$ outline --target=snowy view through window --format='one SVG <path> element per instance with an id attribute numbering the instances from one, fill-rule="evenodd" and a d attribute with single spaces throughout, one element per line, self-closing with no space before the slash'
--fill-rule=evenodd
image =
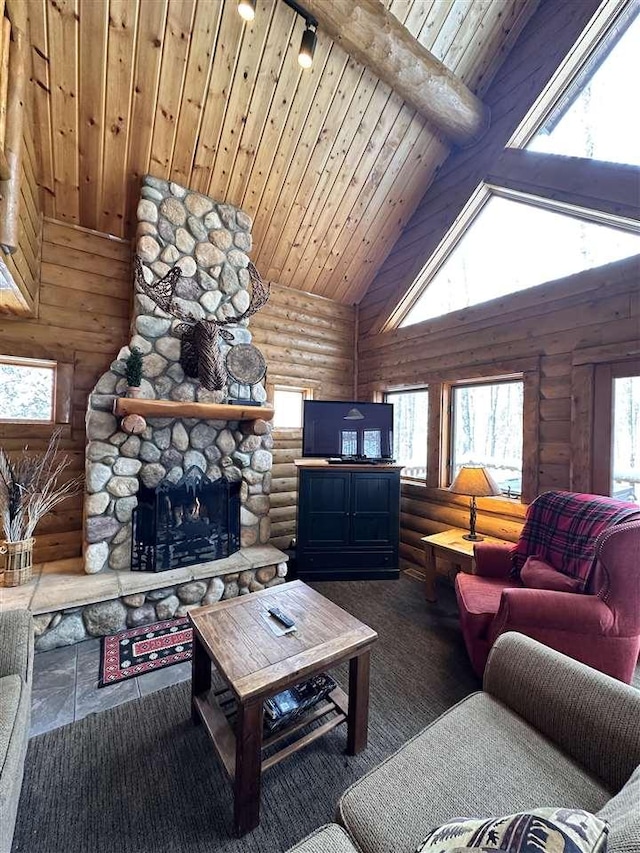
<path id="1" fill-rule="evenodd" d="M 274 428 L 302 428 L 302 406 L 304 395 L 302 391 L 294 390 L 289 390 L 276 388 L 274 392 L 274 411 L 273 424 Z"/>
<path id="2" fill-rule="evenodd" d="M 422 479 L 426 478 L 427 448 L 428 392 L 426 388 L 414 391 L 388 392 L 385 396 L 385 401 L 393 404 L 394 408 L 393 437 L 393 456 L 397 464 L 404 466 L 401 476 Z"/>
<path id="3" fill-rule="evenodd" d="M 406 326 L 582 271 L 640 253 L 640 235 L 496 196 L 491 196 L 453 251 L 430 282 L 400 325 Z"/>
<path id="4" fill-rule="evenodd" d="M 640 375 L 614 378 L 613 393 L 613 443 L 611 495 L 627 501 L 634 501 L 640 504 Z"/>
<path id="5" fill-rule="evenodd" d="M 491 384 L 459 386 L 453 388 L 452 461 L 451 482 L 455 477 L 462 465 L 481 465 L 487 468 L 502 490 L 508 496 L 519 497 L 522 491 L 523 392 L 523 383 L 519 381 Z"/>
<path id="6" fill-rule="evenodd" d="M 534 151 L 636 165 L 640 165 L 640 109 L 630 104 L 628 82 L 640 79 L 640 15 L 637 15 L 589 80 L 564 107 L 553 112 L 550 118 L 532 139 L 527 148 Z"/>
<path id="7" fill-rule="evenodd" d="M 13 363 L 0 357 L 0 420 L 53 421 L 53 400 L 55 365 L 47 366 L 39 362 L 33 366 L 22 363 Z"/>

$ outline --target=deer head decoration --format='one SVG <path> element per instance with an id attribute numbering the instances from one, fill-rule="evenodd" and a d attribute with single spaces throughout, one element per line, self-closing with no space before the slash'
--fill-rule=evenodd
<path id="1" fill-rule="evenodd" d="M 247 309 L 237 316 L 224 319 L 198 319 L 181 308 L 174 300 L 175 287 L 182 273 L 179 267 L 174 267 L 161 279 L 152 284 L 148 284 L 144 277 L 141 259 L 135 257 L 135 280 L 140 289 L 163 311 L 177 319 L 183 321 L 174 328 L 173 333 L 181 339 L 182 345 L 180 361 L 186 375 L 192 378 L 197 378 L 207 390 L 214 391 L 224 389 L 227 379 L 227 373 L 222 352 L 220 348 L 220 338 L 229 343 L 233 341 L 233 334 L 224 327 L 237 323 L 255 313 L 267 303 L 270 293 L 269 286 L 264 283 L 253 264 L 249 264 L 248 270 L 252 287 L 250 303 Z"/>

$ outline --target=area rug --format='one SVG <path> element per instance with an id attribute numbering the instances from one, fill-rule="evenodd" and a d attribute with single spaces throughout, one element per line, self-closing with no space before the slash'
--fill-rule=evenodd
<path id="1" fill-rule="evenodd" d="M 232 834 L 232 789 L 203 727 L 193 725 L 190 716 L 190 684 L 183 682 L 31 739 L 29 747 L 12 853 L 59 853 L 66 850 L 93 853 L 282 853 L 314 829 L 334 819 L 336 804 L 345 789 L 448 708 L 479 686 L 468 661 L 459 628 L 452 590 L 444 590 L 437 606 L 426 607 L 421 583 L 403 576 L 397 581 L 360 581 L 314 584 L 316 589 L 378 631 L 379 639 L 372 651 L 368 749 L 354 757 L 345 756 L 346 730 L 342 725 L 265 773 L 262 781 L 261 826 L 240 840 Z M 346 666 L 331 669 L 331 674 L 345 689 L 349 677 Z"/>
<path id="2" fill-rule="evenodd" d="M 160 621 L 149 625 L 135 628 L 102 638 L 99 679 L 100 688 L 162 668 L 191 659 L 192 653 L 192 631 L 187 617 L 177 619 Z"/>

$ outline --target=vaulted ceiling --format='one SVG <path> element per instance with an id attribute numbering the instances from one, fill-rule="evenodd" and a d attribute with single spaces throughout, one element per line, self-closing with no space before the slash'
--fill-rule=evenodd
<path id="1" fill-rule="evenodd" d="M 39 150 L 44 210 L 48 216 L 119 236 L 132 237 L 141 175 L 148 173 L 167 178 L 243 208 L 254 218 L 252 258 L 264 277 L 295 288 L 350 303 L 359 301 L 450 149 L 443 138 L 395 92 L 320 31 L 313 68 L 303 72 L 296 59 L 304 22 L 280 0 L 258 0 L 255 21 L 247 26 L 237 14 L 235 0 L 27 0 L 34 60 L 36 144 Z M 423 45 L 481 97 L 539 0 L 385 0 L 385 5 Z"/>

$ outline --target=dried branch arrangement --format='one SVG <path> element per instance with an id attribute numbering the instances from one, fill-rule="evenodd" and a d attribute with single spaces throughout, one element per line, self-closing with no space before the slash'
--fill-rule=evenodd
<path id="1" fill-rule="evenodd" d="M 43 454 L 30 455 L 26 446 L 18 458 L 11 459 L 5 449 L 0 446 L 0 517 L 2 524 L 2 536 L 9 542 L 17 542 L 31 537 L 39 521 L 61 502 L 81 491 L 83 477 L 73 478 L 62 484 L 58 483 L 60 476 L 70 463 L 68 456 L 57 458 L 60 430 L 55 430 Z"/>

